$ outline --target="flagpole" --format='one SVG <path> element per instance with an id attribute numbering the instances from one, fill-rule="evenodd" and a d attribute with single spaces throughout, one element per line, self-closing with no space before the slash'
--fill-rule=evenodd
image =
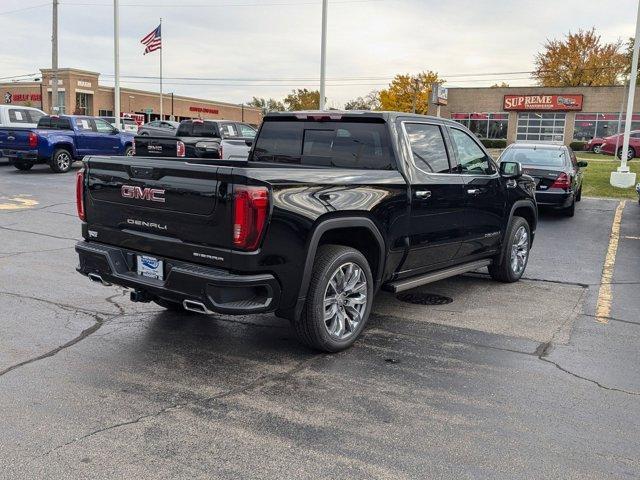
<path id="1" fill-rule="evenodd" d="M 119 11 L 118 4 L 119 0 L 114 0 L 114 72 L 115 76 L 114 97 L 114 113 L 116 128 L 120 129 L 121 125 L 120 118 L 120 83 L 119 60 Z"/>
<path id="2" fill-rule="evenodd" d="M 163 115 L 163 70 L 162 65 L 163 49 L 161 44 L 160 53 L 160 120 L 164 120 Z M 162 18 L 160 18 L 160 28 L 161 40 L 163 35 L 162 28 Z"/>

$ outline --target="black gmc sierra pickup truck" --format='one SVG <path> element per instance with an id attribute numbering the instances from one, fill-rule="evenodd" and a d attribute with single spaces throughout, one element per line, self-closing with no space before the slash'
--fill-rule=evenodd
<path id="1" fill-rule="evenodd" d="M 91 157 L 77 175 L 77 204 L 84 240 L 78 243 L 79 272 L 98 282 L 129 287 L 132 301 L 154 302 L 168 309 L 203 313 L 246 314 L 271 311 L 290 320 L 300 340 L 315 349 L 333 352 L 349 347 L 363 330 L 370 313 L 374 295 L 380 289 L 397 292 L 487 266 L 492 277 L 503 282 L 517 282 L 525 270 L 538 221 L 533 182 L 515 161 L 496 164 L 470 131 L 452 121 L 402 112 L 281 112 L 265 116 L 246 163 L 135 157 Z"/>

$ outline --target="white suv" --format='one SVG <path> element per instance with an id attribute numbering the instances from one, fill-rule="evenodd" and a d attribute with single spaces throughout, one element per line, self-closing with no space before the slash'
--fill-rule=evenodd
<path id="1" fill-rule="evenodd" d="M 15 105 L 0 105 L 0 127 L 12 127 L 35 128 L 37 125 L 39 119 L 46 114 L 39 109 L 25 106 Z"/>

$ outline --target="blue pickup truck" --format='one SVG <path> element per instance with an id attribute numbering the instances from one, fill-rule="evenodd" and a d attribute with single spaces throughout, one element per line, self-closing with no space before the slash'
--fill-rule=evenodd
<path id="1" fill-rule="evenodd" d="M 63 115 L 59 116 L 45 116 L 39 119 L 36 129 L 8 127 L 0 128 L 0 156 L 5 156 L 18 170 L 30 170 L 35 163 L 48 163 L 53 172 L 62 173 L 69 171 L 74 161 L 82 159 L 85 155 L 133 155 L 133 134 L 120 132 L 105 120 L 88 116 Z"/>

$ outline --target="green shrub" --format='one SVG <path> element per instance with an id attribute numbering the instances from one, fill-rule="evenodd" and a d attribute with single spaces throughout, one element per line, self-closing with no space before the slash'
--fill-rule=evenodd
<path id="1" fill-rule="evenodd" d="M 570 148 L 575 151 L 583 151 L 587 142 L 581 141 L 574 141 L 570 143 Z"/>
<path id="2" fill-rule="evenodd" d="M 482 144 L 487 148 L 506 148 L 508 142 L 504 139 L 481 139 Z"/>

